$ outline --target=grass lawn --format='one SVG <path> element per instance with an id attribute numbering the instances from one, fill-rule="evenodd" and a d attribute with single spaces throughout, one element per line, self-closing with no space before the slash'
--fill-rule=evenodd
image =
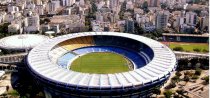
<path id="1" fill-rule="evenodd" d="M 200 49 L 200 52 L 203 52 L 204 49 L 208 51 L 209 51 L 209 45 L 204 43 L 182 43 L 174 42 L 170 42 L 169 48 L 170 47 L 173 51 L 173 48 L 177 47 L 181 47 L 185 50 L 183 51 L 192 52 L 196 52 L 192 49 L 197 49 L 195 48 Z"/>
<path id="2" fill-rule="evenodd" d="M 127 64 L 128 62 L 128 60 L 121 55 L 113 53 L 89 53 L 87 54 L 82 56 L 73 61 L 70 67 L 70 69 L 75 71 L 89 73 L 105 74 L 110 73 L 117 73 L 122 72 L 129 71 L 129 68 Z"/>

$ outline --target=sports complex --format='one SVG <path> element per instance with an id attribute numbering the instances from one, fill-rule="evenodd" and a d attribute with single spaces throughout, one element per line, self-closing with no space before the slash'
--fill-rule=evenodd
<path id="1" fill-rule="evenodd" d="M 93 97 L 91 96 L 99 97 L 149 97 L 154 88 L 162 86 L 176 67 L 176 59 L 174 53 L 166 46 L 154 40 L 141 36 L 130 34 L 125 33 L 109 32 L 84 32 L 82 33 L 75 33 L 61 36 L 50 39 L 40 44 L 31 50 L 27 58 L 28 69 L 36 79 L 38 84 L 44 89 L 46 96 L 51 97 L 70 97 L 68 96 L 77 97 Z"/>

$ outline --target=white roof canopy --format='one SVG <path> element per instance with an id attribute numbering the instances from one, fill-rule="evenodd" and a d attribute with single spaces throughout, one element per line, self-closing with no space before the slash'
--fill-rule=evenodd
<path id="1" fill-rule="evenodd" d="M 17 50 L 30 49 L 34 47 L 40 43 L 46 40 L 47 39 L 49 38 L 43 35 L 33 34 L 22 34 L 20 35 L 15 35 L 7 37 L 0 39 L 0 47 L 4 49 L 8 49 L 8 50 L 10 49 Z"/>

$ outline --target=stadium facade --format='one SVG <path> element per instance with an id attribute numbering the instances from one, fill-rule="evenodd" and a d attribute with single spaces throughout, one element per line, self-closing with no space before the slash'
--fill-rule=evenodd
<path id="1" fill-rule="evenodd" d="M 84 32 L 82 33 L 77 33 L 65 35 L 53 38 L 47 41 L 46 41 L 32 49 L 28 55 L 27 60 L 28 68 L 32 74 L 36 79 L 38 84 L 44 89 L 46 97 L 56 97 L 54 98 L 60 97 L 64 98 L 75 97 L 93 97 L 91 96 L 100 97 L 149 97 L 154 88 L 162 86 L 176 67 L 176 59 L 174 53 L 166 46 L 154 40 L 144 37 L 136 35 L 124 33 L 110 32 Z M 126 72 L 110 74 L 97 74 L 77 72 L 70 69 L 69 70 L 70 62 L 79 56 L 93 52 L 111 52 L 121 54 L 129 59 L 133 62 L 133 70 Z"/>

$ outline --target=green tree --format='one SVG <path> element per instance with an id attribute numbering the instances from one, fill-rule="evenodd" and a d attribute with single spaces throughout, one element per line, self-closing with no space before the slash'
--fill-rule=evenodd
<path id="1" fill-rule="evenodd" d="M 180 80 L 179 76 L 175 76 L 171 78 L 173 79 L 172 80 L 176 82 L 178 82 Z"/>
<path id="2" fill-rule="evenodd" d="M 144 31 L 143 28 L 140 27 L 136 21 L 134 24 L 135 31 L 134 29 L 135 34 L 142 34 L 146 32 Z"/>
<path id="3" fill-rule="evenodd" d="M 184 90 L 182 89 L 180 90 L 176 90 L 177 93 L 181 95 L 185 94 L 184 93 Z"/>
<path id="4" fill-rule="evenodd" d="M 167 5 L 166 3 L 162 3 L 161 6 L 162 9 L 166 9 Z"/>
<path id="5" fill-rule="evenodd" d="M 201 75 L 202 70 L 200 68 L 196 68 L 195 75 Z"/>
<path id="6" fill-rule="evenodd" d="M 161 91 L 160 88 L 156 87 L 157 88 L 153 89 L 153 93 L 157 95 L 155 96 L 160 95 Z"/>
<path id="7" fill-rule="evenodd" d="M 206 76 L 203 78 L 206 83 L 209 84 L 209 76 Z"/>
<path id="8" fill-rule="evenodd" d="M 123 19 L 125 11 L 126 11 L 126 1 L 124 1 L 121 6 L 119 14 L 119 18 L 122 19 Z"/>
<path id="9" fill-rule="evenodd" d="M 200 50 L 202 49 L 196 48 L 194 49 L 193 50 L 193 51 L 198 52 L 202 51 Z"/>
<path id="10" fill-rule="evenodd" d="M 175 73 L 177 77 L 178 75 L 180 77 L 182 75 L 180 71 L 178 71 Z"/>
<path id="11" fill-rule="evenodd" d="M 164 96 L 167 98 L 171 98 L 171 97 L 173 93 L 171 90 L 168 90 L 164 92 Z"/>
<path id="12" fill-rule="evenodd" d="M 178 46 L 179 47 L 174 47 L 173 50 L 176 51 L 184 51 L 184 49 L 183 48 Z"/>
<path id="13" fill-rule="evenodd" d="M 91 6 L 92 13 L 98 12 L 97 11 L 98 9 L 95 3 L 93 1 L 91 4 L 92 8 Z"/>
<path id="14" fill-rule="evenodd" d="M 188 82 L 190 79 L 188 75 L 185 75 L 183 79 L 184 81 Z"/>
<path id="15" fill-rule="evenodd" d="M 148 6 L 148 2 L 146 1 L 145 0 L 142 6 L 142 8 L 146 14 L 147 13 L 149 12 Z"/>
<path id="16" fill-rule="evenodd" d="M 4 24 L 0 26 L 0 38 L 5 37 L 10 35 L 8 32 L 8 25 L 9 27 L 10 23 L 4 23 Z"/>

